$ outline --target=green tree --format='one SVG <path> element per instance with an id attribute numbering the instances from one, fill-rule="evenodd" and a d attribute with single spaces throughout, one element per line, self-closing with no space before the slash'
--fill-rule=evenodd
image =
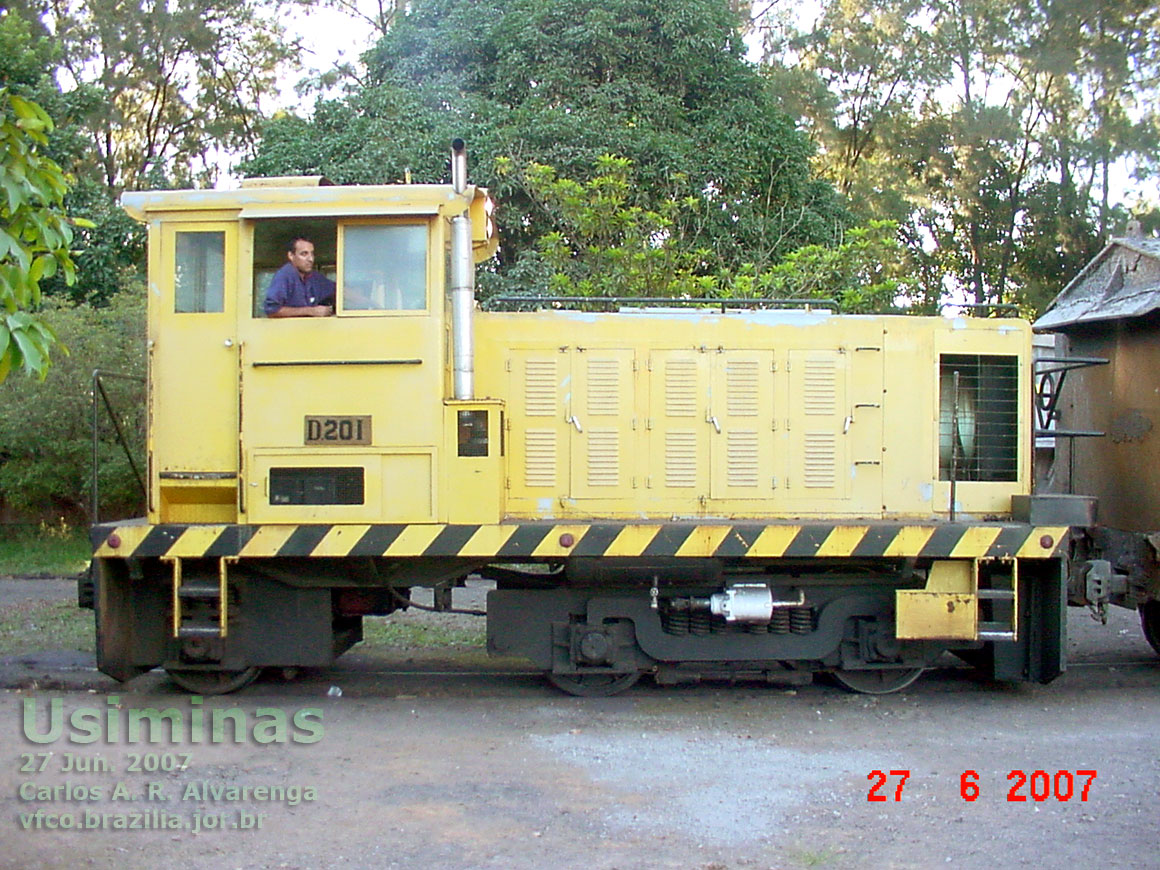
<path id="1" fill-rule="evenodd" d="M 634 168 L 629 159 L 606 154 L 597 160 L 592 177 L 583 182 L 561 177 L 552 168 L 534 163 L 522 171 L 505 162 L 501 164 L 502 172 L 515 176 L 552 219 L 552 227 L 537 241 L 534 262 L 538 270 L 536 285 L 555 295 L 586 297 L 656 297 L 827 300 L 836 302 L 843 312 L 868 313 L 894 310 L 899 302 L 916 301 L 919 289 L 908 271 L 893 221 L 870 221 L 866 226 L 849 229 L 839 244 L 803 246 L 760 271 L 752 263 L 706 275 L 702 267 L 706 252 L 684 248 L 676 241 L 675 228 L 712 204 L 705 197 L 660 198 L 653 210 L 633 204 Z"/>
<path id="2" fill-rule="evenodd" d="M 545 165 L 578 182 L 591 178 L 600 155 L 612 153 L 632 160 L 635 184 L 627 199 L 645 213 L 658 213 L 664 199 L 703 198 L 706 208 L 682 215 L 669 229 L 674 247 L 702 252 L 698 275 L 752 263 L 759 271 L 804 244 L 835 242 L 849 219 L 831 186 L 814 178 L 809 163 L 813 147 L 778 107 L 775 94 L 745 57 L 737 16 L 720 0 L 509 0 L 416 0 L 367 57 L 368 83 L 342 100 L 319 102 L 311 120 L 286 115 L 267 125 L 257 156 L 243 167 L 253 175 L 323 173 L 336 182 L 435 181 L 446 179 L 446 147 L 453 136 L 465 137 L 472 151 L 474 181 L 489 186 L 504 205 L 497 215 L 504 242 L 494 286 L 527 290 L 537 271 L 525 262 L 553 220 L 516 174 L 503 172 L 503 166 Z"/>
<path id="3" fill-rule="evenodd" d="M 55 340 L 52 329 L 35 313 L 40 304 L 40 281 L 59 272 L 70 282 L 76 276 L 70 253 L 72 230 L 62 206 L 68 185 L 60 166 L 42 153 L 54 124 L 45 112 L 35 103 L 0 88 L 0 383 L 13 368 L 21 368 L 28 374 L 43 377 L 49 364 L 50 349 Z"/>
<path id="4" fill-rule="evenodd" d="M 805 120 L 820 145 L 822 171 L 849 193 L 858 216 L 897 219 L 928 300 L 955 289 L 981 302 L 1016 301 L 1033 312 L 1091 257 L 1123 211 L 1112 199 L 1111 168 L 1115 163 L 1150 170 L 1160 144 L 1154 106 L 1160 71 L 1160 10 L 1146 0 L 1045 0 L 1035 5 L 999 0 L 833 0 L 810 33 L 783 27 L 769 45 L 770 74 L 787 92 L 786 107 Z"/>
<path id="5" fill-rule="evenodd" d="M 66 87 L 94 91 L 100 98 L 83 119 L 94 174 L 113 196 L 124 190 L 155 186 L 159 180 L 190 186 L 214 181 L 222 161 L 250 149 L 256 140 L 263 105 L 276 93 L 278 72 L 296 57 L 296 47 L 287 39 L 281 18 L 290 5 L 279 0 L 191 0 L 175 4 L 158 0 L 43 0 L 32 5 L 57 45 L 57 58 Z"/>

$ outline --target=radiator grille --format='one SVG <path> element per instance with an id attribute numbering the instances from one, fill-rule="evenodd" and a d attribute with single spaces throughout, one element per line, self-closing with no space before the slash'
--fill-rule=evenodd
<path id="1" fill-rule="evenodd" d="M 1018 480 L 1019 388 L 1018 358 L 1013 356 L 981 355 L 942 355 L 940 360 L 939 445 L 939 472 L 941 480 L 1008 482 Z M 955 373 L 959 375 L 957 395 L 955 388 Z"/>

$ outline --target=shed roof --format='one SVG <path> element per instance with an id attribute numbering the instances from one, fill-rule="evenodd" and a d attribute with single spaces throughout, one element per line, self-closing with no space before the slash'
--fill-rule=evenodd
<path id="1" fill-rule="evenodd" d="M 1141 285 L 1124 282 L 1123 270 L 1113 266 L 1113 254 L 1134 254 L 1160 261 L 1160 238 L 1114 238 L 1102 249 L 1052 301 L 1045 312 L 1033 325 L 1036 331 L 1065 330 L 1074 325 L 1123 319 L 1138 318 L 1160 309 L 1160 280 Z"/>

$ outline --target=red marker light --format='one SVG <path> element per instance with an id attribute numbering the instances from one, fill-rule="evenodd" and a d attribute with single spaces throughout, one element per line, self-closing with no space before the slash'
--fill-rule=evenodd
<path id="1" fill-rule="evenodd" d="M 564 533 L 560 535 L 559 542 L 562 547 L 569 548 L 573 546 L 575 542 L 574 536 L 570 533 Z"/>

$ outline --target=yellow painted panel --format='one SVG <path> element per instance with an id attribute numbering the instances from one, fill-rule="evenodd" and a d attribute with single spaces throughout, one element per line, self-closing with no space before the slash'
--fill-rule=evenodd
<path id="1" fill-rule="evenodd" d="M 1016 554 L 1020 558 L 1048 558 L 1068 533 L 1068 527 L 1036 527 L 1032 531 L 1028 539 Z M 1046 548 L 1041 545 L 1041 541 L 1045 536 L 1051 538 L 1052 544 Z"/>
<path id="2" fill-rule="evenodd" d="M 606 551 L 606 556 L 639 556 L 660 530 L 660 525 L 632 525 L 624 527 Z"/>
<path id="3" fill-rule="evenodd" d="M 110 534 L 116 534 L 121 540 L 120 546 L 114 549 L 108 545 L 107 538 L 96 550 L 94 556 L 99 557 L 125 557 L 131 555 L 135 548 L 139 546 L 151 530 L 152 526 L 127 526 L 117 528 Z"/>
<path id="4" fill-rule="evenodd" d="M 346 556 L 370 526 L 366 524 L 356 524 L 354 525 L 339 525 L 332 528 L 314 549 L 313 556 Z"/>
<path id="5" fill-rule="evenodd" d="M 478 529 L 475 533 L 460 550 L 460 556 L 488 556 L 496 554 L 512 535 L 518 527 L 514 525 L 485 525 Z"/>
<path id="6" fill-rule="evenodd" d="M 575 545 L 588 531 L 589 525 L 556 525 L 545 537 L 533 552 L 533 556 L 566 556 L 570 555 Z M 571 534 L 574 540 L 573 547 L 565 547 L 560 544 L 559 539 L 563 534 Z"/>
<path id="7" fill-rule="evenodd" d="M 732 526 L 713 526 L 706 525 L 696 527 L 675 554 L 681 557 L 708 557 L 713 555 L 718 547 L 731 530 Z"/>
<path id="8" fill-rule="evenodd" d="M 929 573 L 925 589 L 929 592 L 974 594 L 975 590 L 974 568 L 975 564 L 973 560 L 941 560 L 933 563 Z"/>
<path id="9" fill-rule="evenodd" d="M 167 555 L 191 558 L 201 557 L 220 535 L 224 526 L 195 526 L 186 529 L 179 538 L 169 550 Z"/>
<path id="10" fill-rule="evenodd" d="M 917 555 L 933 534 L 935 528 L 928 526 L 908 526 L 901 529 L 884 553 L 885 557 L 911 556 Z"/>
<path id="11" fill-rule="evenodd" d="M 841 526 L 834 528 L 818 550 L 817 557 L 848 557 L 863 539 L 868 530 L 868 526 Z"/>
<path id="12" fill-rule="evenodd" d="M 239 555 L 243 557 L 270 556 L 276 555 L 278 551 L 286 542 L 296 529 L 294 525 L 284 526 L 262 526 L 242 549 Z"/>
<path id="13" fill-rule="evenodd" d="M 763 531 L 750 550 L 748 555 L 752 557 L 780 557 L 799 532 L 801 526 L 768 526 Z"/>
<path id="14" fill-rule="evenodd" d="M 434 524 L 432 525 L 415 525 L 407 526 L 391 545 L 383 555 L 390 557 L 395 556 L 420 556 L 446 526 L 442 524 Z"/>
<path id="15" fill-rule="evenodd" d="M 896 595 L 897 638 L 902 639 L 945 639 L 972 640 L 976 639 L 977 611 L 977 601 L 974 596 L 955 593 L 929 592 L 918 590 L 897 590 Z"/>

